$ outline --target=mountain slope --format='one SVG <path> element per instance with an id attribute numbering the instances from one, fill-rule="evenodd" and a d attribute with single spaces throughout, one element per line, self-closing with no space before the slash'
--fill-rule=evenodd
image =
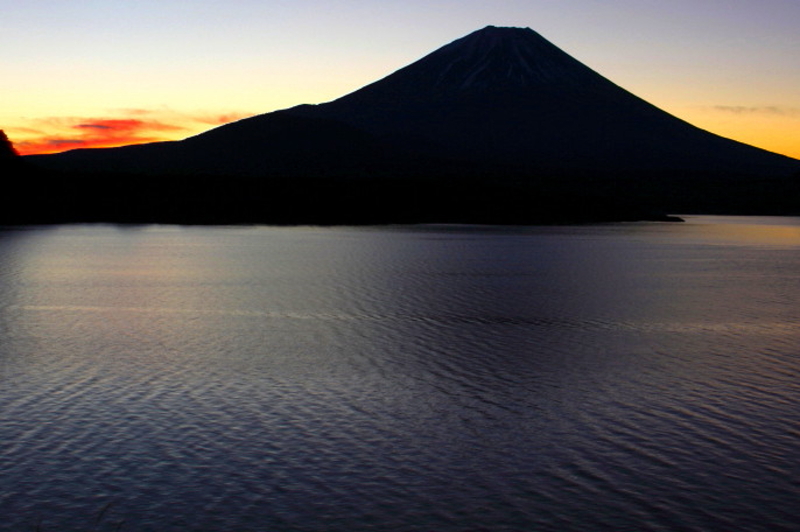
<path id="1" fill-rule="evenodd" d="M 457 156 L 518 163 L 531 167 L 645 171 L 682 170 L 763 174 L 795 167 L 796 161 L 707 133 L 654 107 L 581 64 L 530 29 L 488 27 L 449 44 L 388 77 L 330 103 L 295 109 L 302 113 L 336 119 L 379 135 L 428 141 L 433 148 Z"/>
<path id="2" fill-rule="evenodd" d="M 123 209 L 133 218 L 161 219 L 282 222 L 480 221 L 486 223 L 518 223 L 647 217 L 656 212 L 800 213 L 799 161 L 710 134 L 660 110 L 602 77 L 529 29 L 487 27 L 455 41 L 380 80 L 329 103 L 300 106 L 235 122 L 182 141 L 102 150 L 77 150 L 54 156 L 30 157 L 39 165 L 84 176 L 93 172 L 95 184 L 111 178 L 131 184 L 122 192 L 134 205 Z"/>

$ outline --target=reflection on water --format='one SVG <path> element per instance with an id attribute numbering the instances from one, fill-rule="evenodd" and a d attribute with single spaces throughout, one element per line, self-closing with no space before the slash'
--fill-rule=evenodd
<path id="1" fill-rule="evenodd" d="M 619 224 L 568 227 L 202 228 L 93 226 L 19 229 L 0 232 L 0 530 L 133 530 L 137 531 L 282 530 L 796 530 L 800 524 L 798 496 L 800 337 L 800 222 L 795 219 L 689 217 L 686 224 Z"/>

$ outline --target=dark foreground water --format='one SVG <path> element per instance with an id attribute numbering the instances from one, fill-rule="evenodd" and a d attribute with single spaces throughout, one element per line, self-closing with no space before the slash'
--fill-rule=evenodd
<path id="1" fill-rule="evenodd" d="M 800 219 L 690 218 L 688 223 L 534 228 L 436 227 L 392 228 L 274 228 L 64 227 L 11 230 L 0 232 L 0 529 L 12 531 L 444 531 L 798 531 L 800 521 Z"/>

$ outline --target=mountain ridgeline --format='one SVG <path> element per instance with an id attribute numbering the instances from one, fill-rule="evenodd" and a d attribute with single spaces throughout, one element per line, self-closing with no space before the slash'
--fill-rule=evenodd
<path id="1" fill-rule="evenodd" d="M 487 27 L 455 41 L 380 80 L 333 101 L 317 105 L 303 105 L 234 122 L 184 140 L 110 149 L 77 150 L 55 155 L 27 157 L 31 163 L 50 172 L 47 190 L 31 190 L 39 200 L 33 202 L 43 220 L 207 223 L 367 224 L 432 222 L 513 224 L 662 219 L 669 213 L 800 214 L 800 162 L 703 131 L 645 102 L 583 65 L 530 29 Z"/>

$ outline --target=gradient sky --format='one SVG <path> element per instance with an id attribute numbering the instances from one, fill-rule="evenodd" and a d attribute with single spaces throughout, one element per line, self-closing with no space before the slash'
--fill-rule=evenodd
<path id="1" fill-rule="evenodd" d="M 531 27 L 563 50 L 621 86 L 665 110 L 709 131 L 800 159 L 800 0 L 514 0 L 489 2 L 469 0 L 326 0 L 0 0 L 0 124 L 21 153 L 43 153 L 87 146 L 104 146 L 185 138 L 231 120 L 297 105 L 329 101 L 394 72 L 448 42 L 488 25 Z"/>

